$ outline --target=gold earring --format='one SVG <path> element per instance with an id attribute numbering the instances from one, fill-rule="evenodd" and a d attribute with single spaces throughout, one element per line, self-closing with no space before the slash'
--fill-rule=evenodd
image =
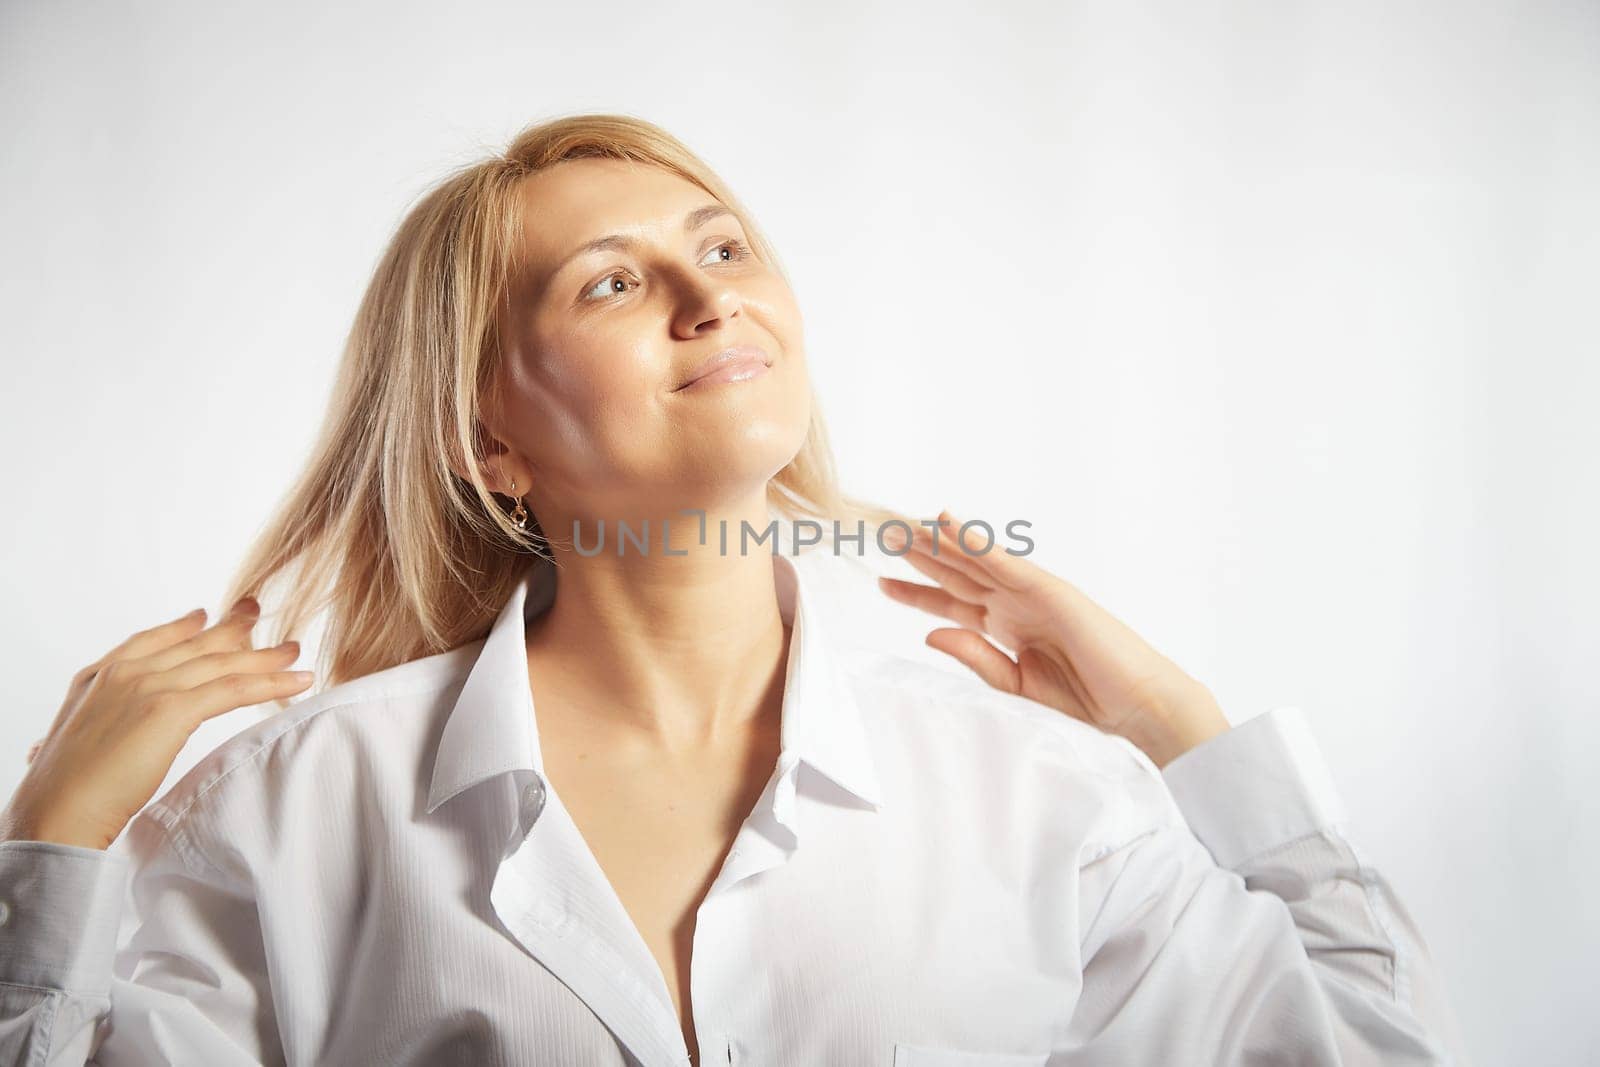
<path id="1" fill-rule="evenodd" d="M 514 525 L 520 530 L 526 530 L 528 521 L 528 514 L 521 499 L 517 498 L 516 505 L 509 516 Z M 516 484 L 513 478 L 511 485 L 511 495 L 515 496 Z"/>

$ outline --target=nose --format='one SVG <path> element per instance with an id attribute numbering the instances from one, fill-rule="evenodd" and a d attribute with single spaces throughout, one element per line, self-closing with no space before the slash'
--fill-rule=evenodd
<path id="1" fill-rule="evenodd" d="M 726 280 L 702 277 L 689 283 L 680 306 L 675 327 L 681 338 L 690 339 L 726 326 L 742 314 L 742 299 L 736 285 Z"/>

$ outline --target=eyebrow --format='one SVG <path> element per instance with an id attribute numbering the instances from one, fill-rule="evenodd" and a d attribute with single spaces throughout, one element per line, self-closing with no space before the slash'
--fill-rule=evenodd
<path id="1" fill-rule="evenodd" d="M 625 250 L 632 248 L 638 243 L 635 239 L 624 235 L 613 234 L 600 237 L 585 243 L 570 253 L 555 267 L 550 276 L 558 274 L 573 260 L 593 252 Z M 712 203 L 692 210 L 685 216 L 683 232 L 688 235 L 713 219 L 726 215 L 737 218 L 734 212 L 724 204 Z"/>

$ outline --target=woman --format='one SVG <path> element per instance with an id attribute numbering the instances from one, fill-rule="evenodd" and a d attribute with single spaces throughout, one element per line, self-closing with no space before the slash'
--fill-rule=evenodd
<path id="1" fill-rule="evenodd" d="M 775 255 L 731 192 L 679 142 L 636 118 L 571 115 L 524 131 L 505 153 L 452 174 L 408 214 L 360 307 L 315 459 L 242 568 L 216 626 L 197 613 L 138 633 L 81 672 L 0 825 L 0 1049 L 18 1063 L 954 1064 L 1448 1062 L 1455 1039 L 1418 932 L 1383 880 L 1351 851 L 1318 752 L 1292 708 L 1231 728 L 1208 691 L 1068 584 L 1010 553 L 956 541 L 958 522 L 910 523 L 839 494 L 806 373 L 800 313 Z M 791 558 L 762 538 L 774 517 L 823 521 L 906 557 L 937 585 L 884 580 L 887 594 L 959 623 L 928 637 L 978 678 L 850 648 L 809 572 L 816 555 Z M 326 606 L 324 689 L 232 737 L 153 803 L 155 791 L 195 725 L 229 709 L 304 693 L 293 644 L 254 648 L 258 594 L 284 575 L 282 636 Z M 126 825 L 132 858 L 106 851 Z"/>

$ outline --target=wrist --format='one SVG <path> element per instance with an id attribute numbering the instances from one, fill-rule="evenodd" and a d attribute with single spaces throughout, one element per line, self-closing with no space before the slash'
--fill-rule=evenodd
<path id="1" fill-rule="evenodd" d="M 1208 691 L 1202 688 L 1197 692 L 1148 713 L 1129 725 L 1121 734 L 1147 755 L 1159 770 L 1183 754 L 1232 728 L 1215 699 Z"/>
<path id="2" fill-rule="evenodd" d="M 36 814 L 13 798 L 13 802 L 0 811 L 0 841 L 28 841 L 60 844 L 106 851 L 110 843 L 100 835 L 85 833 L 79 828 L 52 820 L 41 814 Z"/>

